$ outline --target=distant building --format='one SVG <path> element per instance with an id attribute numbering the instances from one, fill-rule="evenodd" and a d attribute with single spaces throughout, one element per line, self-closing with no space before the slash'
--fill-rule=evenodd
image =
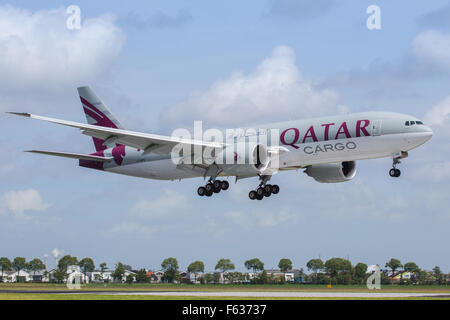
<path id="1" fill-rule="evenodd" d="M 289 270 L 285 271 L 282 271 L 278 269 L 267 269 L 269 270 L 265 270 L 266 274 L 270 277 L 272 277 L 273 276 L 275 280 L 281 280 L 283 277 L 285 282 L 295 282 L 296 279 L 300 277 L 300 270 L 296 269 Z"/>

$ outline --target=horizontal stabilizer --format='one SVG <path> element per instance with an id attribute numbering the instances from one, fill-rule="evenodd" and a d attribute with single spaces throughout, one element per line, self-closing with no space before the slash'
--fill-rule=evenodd
<path id="1" fill-rule="evenodd" d="M 91 155 L 72 153 L 57 152 L 38 150 L 28 150 L 24 152 L 27 152 L 56 156 L 75 159 L 86 160 L 96 161 L 101 162 L 105 162 L 113 159 L 113 157 L 104 157 Z"/>

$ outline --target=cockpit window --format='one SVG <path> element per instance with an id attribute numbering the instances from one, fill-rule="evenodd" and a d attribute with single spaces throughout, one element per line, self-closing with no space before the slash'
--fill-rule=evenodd
<path id="1" fill-rule="evenodd" d="M 421 125 L 425 125 L 424 124 L 422 121 L 405 121 L 405 126 Z"/>

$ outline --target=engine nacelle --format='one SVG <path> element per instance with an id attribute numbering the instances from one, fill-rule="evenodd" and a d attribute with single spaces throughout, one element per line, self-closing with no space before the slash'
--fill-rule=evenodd
<path id="1" fill-rule="evenodd" d="M 305 173 L 309 176 L 313 178 L 317 181 L 323 183 L 331 183 L 344 182 L 353 179 L 356 174 L 356 165 L 355 161 L 348 161 L 344 162 L 332 163 L 324 164 L 312 165 L 306 168 Z"/>
<path id="2" fill-rule="evenodd" d="M 225 149 L 223 153 L 220 156 L 223 164 L 219 164 L 225 173 L 238 176 L 253 176 L 264 172 L 268 168 L 270 161 L 270 156 L 266 146 L 262 144 L 256 143 L 250 144 L 246 143 L 235 145 L 236 149 L 230 148 Z"/>

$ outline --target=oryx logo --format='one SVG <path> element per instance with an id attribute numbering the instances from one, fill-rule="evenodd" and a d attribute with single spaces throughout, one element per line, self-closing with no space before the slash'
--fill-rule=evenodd
<path id="1" fill-rule="evenodd" d="M 125 146 L 126 145 L 118 145 L 112 149 L 112 155 L 114 158 L 114 160 L 118 166 L 122 165 L 123 160 L 126 155 Z"/>

